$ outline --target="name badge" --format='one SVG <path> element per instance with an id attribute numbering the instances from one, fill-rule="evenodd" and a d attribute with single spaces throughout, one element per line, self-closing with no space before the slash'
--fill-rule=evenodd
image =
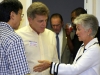
<path id="1" fill-rule="evenodd" d="M 38 45 L 37 42 L 33 41 L 29 41 L 29 45 L 32 46 L 37 46 Z"/>

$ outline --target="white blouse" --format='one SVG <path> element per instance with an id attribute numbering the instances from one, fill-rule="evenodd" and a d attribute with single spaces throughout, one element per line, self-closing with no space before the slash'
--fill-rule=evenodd
<path id="1" fill-rule="evenodd" d="M 54 75 L 100 75 L 100 47 L 98 43 L 96 42 L 98 42 L 97 38 L 95 38 L 89 42 L 85 47 L 84 49 L 84 46 L 81 46 L 78 52 L 74 61 L 72 65 L 70 64 L 65 64 L 61 63 L 61 64 L 52 63 L 51 70 L 50 69 L 51 74 L 57 73 Z M 85 48 L 85 52 L 84 50 Z"/>

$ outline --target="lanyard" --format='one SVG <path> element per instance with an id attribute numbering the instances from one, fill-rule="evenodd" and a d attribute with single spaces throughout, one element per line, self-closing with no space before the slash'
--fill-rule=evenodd
<path id="1" fill-rule="evenodd" d="M 95 43 L 89 46 L 88 48 L 96 44 L 100 44 L 97 42 L 95 42 Z M 75 60 L 78 61 L 79 60 L 82 55 L 81 55 Z M 83 54 L 86 50 L 84 47 Z M 85 45 L 80 46 L 83 47 Z"/>

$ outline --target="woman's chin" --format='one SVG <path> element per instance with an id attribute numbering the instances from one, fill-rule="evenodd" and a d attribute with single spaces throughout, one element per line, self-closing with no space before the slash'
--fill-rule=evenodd
<path id="1" fill-rule="evenodd" d="M 79 41 L 82 41 L 81 38 L 78 37 Z"/>

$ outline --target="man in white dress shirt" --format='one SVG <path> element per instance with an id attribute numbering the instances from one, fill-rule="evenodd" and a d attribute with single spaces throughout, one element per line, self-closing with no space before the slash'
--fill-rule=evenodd
<path id="1" fill-rule="evenodd" d="M 34 66 L 39 65 L 41 65 L 46 66 L 44 61 L 42 60 L 47 60 L 51 61 L 58 62 L 57 52 L 56 47 L 56 39 L 54 39 L 55 37 L 54 33 L 50 30 L 46 29 L 46 26 L 49 13 L 49 10 L 46 5 L 40 2 L 36 2 L 32 3 L 29 7 L 27 11 L 27 15 L 29 23 L 30 24 L 16 31 L 19 36 L 21 36 L 21 37 L 23 40 L 25 47 L 26 56 L 29 66 L 31 74 L 32 75 L 50 75 L 49 70 L 49 69 L 42 71 L 42 67 L 39 72 L 36 72 L 33 70 Z"/>
<path id="2" fill-rule="evenodd" d="M 58 13 L 53 13 L 55 14 L 52 14 L 50 18 L 50 22 L 52 29 L 55 33 L 55 35 L 57 34 L 59 39 L 59 52 L 57 49 L 58 53 L 59 56 L 58 56 L 61 63 L 66 63 L 66 64 L 70 63 L 70 65 L 73 61 L 72 54 L 68 47 L 67 39 L 66 34 L 65 28 L 63 28 L 64 25 L 62 15 Z M 55 37 L 56 37 L 56 36 L 55 36 Z"/>

